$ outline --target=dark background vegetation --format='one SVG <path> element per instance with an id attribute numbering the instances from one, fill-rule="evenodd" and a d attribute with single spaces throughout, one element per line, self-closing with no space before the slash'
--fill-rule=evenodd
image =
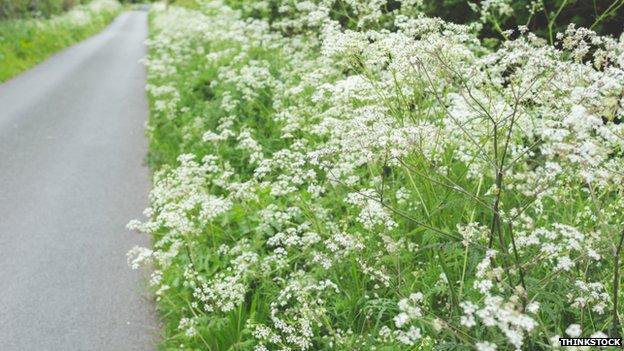
<path id="1" fill-rule="evenodd" d="M 514 16 L 506 19 L 500 24 L 503 29 L 516 28 L 520 25 L 527 25 L 531 31 L 545 38 L 549 38 L 549 22 L 552 21 L 551 29 L 553 33 L 564 31 L 569 23 L 573 23 L 578 27 L 590 28 L 603 35 L 610 34 L 618 37 L 624 30 L 624 0 L 542 0 L 543 9 L 531 16 L 528 10 L 531 0 L 514 0 L 511 4 L 514 10 Z M 426 11 L 430 16 L 439 17 L 455 23 L 467 23 L 478 19 L 479 15 L 472 11 L 466 0 L 425 0 Z M 482 33 L 484 37 L 495 37 L 499 36 L 490 23 L 486 25 Z M 477 4 L 481 1 L 473 1 Z"/>

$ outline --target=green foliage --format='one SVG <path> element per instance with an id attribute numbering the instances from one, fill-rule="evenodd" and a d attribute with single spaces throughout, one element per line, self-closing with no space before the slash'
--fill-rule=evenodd
<path id="1" fill-rule="evenodd" d="M 0 2 L 0 19 L 27 17 L 35 16 L 36 17 L 46 17 L 66 11 L 76 5 L 87 2 L 84 0 L 4 0 Z"/>
<path id="2" fill-rule="evenodd" d="M 105 7 L 100 11 L 93 10 L 86 5 L 74 9 L 72 14 L 59 15 L 49 19 L 20 19 L 0 21 L 0 82 L 6 80 L 27 69 L 32 67 L 57 51 L 92 35 L 100 30 L 110 22 L 118 13 L 120 7 Z"/>
<path id="3" fill-rule="evenodd" d="M 172 5 L 174 5 L 191 9 L 197 9 L 199 8 L 198 4 L 196 0 L 173 0 L 171 1 L 170 1 Z"/>

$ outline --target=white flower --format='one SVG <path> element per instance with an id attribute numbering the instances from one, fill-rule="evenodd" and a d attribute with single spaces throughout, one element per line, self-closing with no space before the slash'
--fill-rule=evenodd
<path id="1" fill-rule="evenodd" d="M 581 328 L 582 327 L 578 324 L 572 324 L 570 325 L 569 325 L 565 332 L 566 332 L 567 335 L 574 338 L 580 336 L 582 331 Z"/>
<path id="2" fill-rule="evenodd" d="M 526 306 L 526 310 L 529 312 L 534 314 L 538 312 L 540 306 L 539 302 L 533 301 Z"/>
<path id="3" fill-rule="evenodd" d="M 608 338 L 608 335 L 600 331 L 598 331 L 594 333 L 589 337 L 594 338 Z"/>
<path id="4" fill-rule="evenodd" d="M 497 349 L 496 345 L 492 343 L 485 341 L 483 342 L 477 342 L 475 345 L 477 351 L 496 351 Z"/>

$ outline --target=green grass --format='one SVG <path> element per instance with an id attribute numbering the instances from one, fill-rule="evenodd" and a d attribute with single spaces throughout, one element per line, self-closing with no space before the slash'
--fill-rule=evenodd
<path id="1" fill-rule="evenodd" d="M 67 17 L 69 13 L 48 19 L 24 19 L 0 21 L 0 82 L 5 81 L 41 62 L 56 52 L 82 40 L 102 30 L 119 12 L 119 7 L 112 9 L 105 9 L 99 13 L 87 8 L 89 19 L 83 23 L 74 22 Z"/>

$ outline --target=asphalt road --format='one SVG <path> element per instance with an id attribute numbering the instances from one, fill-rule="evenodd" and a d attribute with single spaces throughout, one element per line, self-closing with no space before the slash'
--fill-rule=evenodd
<path id="1" fill-rule="evenodd" d="M 122 14 L 103 32 L 55 55 L 45 62 L 0 86 L 0 351 L 153 350 L 158 331 L 154 309 L 148 296 L 144 274 L 128 268 L 124 254 L 135 244 L 147 244 L 149 239 L 127 231 L 125 225 L 129 219 L 138 218 L 146 205 L 149 186 L 149 173 L 143 162 L 146 151 L 144 125 L 147 114 L 147 104 L 144 93 L 145 69 L 138 61 L 145 55 L 144 41 L 147 33 L 146 11 L 130 11 Z"/>

